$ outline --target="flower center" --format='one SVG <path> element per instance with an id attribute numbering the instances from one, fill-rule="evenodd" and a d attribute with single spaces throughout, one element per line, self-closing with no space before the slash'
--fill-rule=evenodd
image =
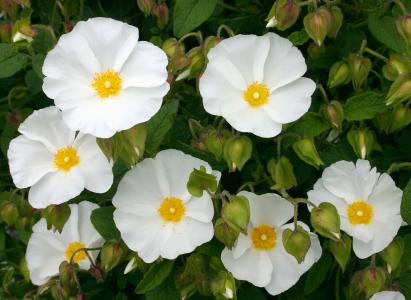
<path id="1" fill-rule="evenodd" d="M 262 224 L 252 230 L 251 237 L 254 248 L 255 248 L 259 250 L 269 250 L 274 248 L 276 244 L 276 240 L 277 238 L 275 229 L 266 224 Z"/>
<path id="2" fill-rule="evenodd" d="M 69 146 L 68 147 L 64 147 L 57 150 L 54 157 L 54 163 L 57 168 L 58 169 L 65 172 L 69 171 L 72 167 L 76 166 L 80 161 L 78 154 L 77 156 L 77 152 L 73 147 Z"/>
<path id="3" fill-rule="evenodd" d="M 73 256 L 73 262 L 77 263 L 85 259 L 86 259 L 86 255 L 85 251 L 76 251 L 83 248 L 86 248 L 86 245 L 82 243 L 78 242 L 71 242 L 66 249 L 65 253 L 66 259 L 69 263 L 71 259 Z M 74 253 L 74 257 L 73 255 Z"/>
<path id="4" fill-rule="evenodd" d="M 95 73 L 93 81 L 92 86 L 98 94 L 100 98 L 104 99 L 109 97 L 118 95 L 121 90 L 122 84 L 122 79 L 119 74 L 119 73 L 109 69 L 106 72 Z"/>
<path id="5" fill-rule="evenodd" d="M 158 209 L 159 214 L 160 214 L 164 221 L 171 222 L 176 222 L 176 223 L 180 221 L 184 215 L 185 211 L 185 207 L 181 199 L 174 197 L 166 197 L 161 203 L 159 208 Z"/>
<path id="6" fill-rule="evenodd" d="M 247 101 L 251 107 L 256 108 L 262 105 L 267 103 L 269 99 L 269 91 L 268 87 L 264 84 L 263 84 L 256 81 L 252 83 L 251 83 L 244 92 L 243 96 L 245 101 Z"/>
<path id="7" fill-rule="evenodd" d="M 368 224 L 371 222 L 373 214 L 373 207 L 368 203 L 364 201 L 360 200 L 361 201 L 357 201 L 353 202 L 349 207 L 348 205 L 347 212 L 348 218 L 351 224 L 355 225 L 362 224 Z"/>

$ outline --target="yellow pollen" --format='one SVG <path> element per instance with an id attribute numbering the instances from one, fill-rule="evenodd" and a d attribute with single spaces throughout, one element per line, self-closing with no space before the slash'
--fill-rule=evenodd
<path id="1" fill-rule="evenodd" d="M 118 95 L 121 90 L 122 84 L 122 79 L 118 73 L 110 69 L 107 71 L 95 74 L 93 79 L 92 86 L 98 94 L 100 98 L 104 99 L 109 97 Z"/>
<path id="2" fill-rule="evenodd" d="M 73 262 L 77 263 L 85 259 L 86 259 L 86 255 L 85 251 L 81 251 L 76 252 L 77 251 L 79 249 L 86 248 L 86 245 L 82 243 L 78 242 L 71 242 L 66 249 L 65 253 L 66 259 L 69 263 L 73 255 L 73 261 Z M 76 253 L 74 255 L 74 251 Z"/>
<path id="3" fill-rule="evenodd" d="M 269 250 L 274 248 L 276 244 L 276 240 L 277 238 L 275 229 L 265 224 L 263 224 L 253 229 L 251 233 L 251 237 L 254 248 L 258 250 Z"/>
<path id="4" fill-rule="evenodd" d="M 268 87 L 264 84 L 260 83 L 256 81 L 256 82 L 251 83 L 244 92 L 243 96 L 245 101 L 247 101 L 251 107 L 256 108 L 262 105 L 267 103 L 269 100 L 269 91 Z"/>
<path id="5" fill-rule="evenodd" d="M 361 201 L 356 201 L 352 203 L 352 204 L 348 206 L 347 211 L 348 218 L 351 224 L 355 225 L 362 224 L 368 224 L 372 221 L 373 211 L 373 207 L 368 203 L 364 201 L 360 200 Z"/>
<path id="6" fill-rule="evenodd" d="M 77 152 L 73 147 L 69 146 L 68 147 L 64 147 L 57 150 L 54 157 L 54 163 L 57 168 L 61 171 L 67 172 L 68 171 L 73 167 L 77 165 L 80 161 L 78 154 L 77 156 Z"/>
<path id="7" fill-rule="evenodd" d="M 184 215 L 185 211 L 185 207 L 181 199 L 174 197 L 166 197 L 161 203 L 159 209 L 158 207 L 158 211 L 163 220 L 169 222 L 179 222 L 182 218 Z"/>

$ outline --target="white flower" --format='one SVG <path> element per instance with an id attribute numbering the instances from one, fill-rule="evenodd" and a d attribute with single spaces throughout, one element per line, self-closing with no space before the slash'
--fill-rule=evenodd
<path id="1" fill-rule="evenodd" d="M 282 124 L 293 122 L 302 116 L 309 109 L 311 102 L 311 97 L 316 87 L 315 83 L 310 79 L 301 77 L 307 70 L 304 58 L 299 50 L 293 46 L 291 42 L 273 33 L 268 33 L 263 36 L 247 35 L 238 35 L 224 40 L 209 51 L 208 58 L 209 62 L 199 84 L 205 110 L 211 114 L 224 117 L 231 126 L 242 132 L 250 132 L 261 137 L 272 137 L 277 135 L 281 132 Z"/>
<path id="2" fill-rule="evenodd" d="M 85 188 L 93 192 L 100 193 L 106 192 L 110 187 L 113 181 L 111 165 L 106 158 L 96 143 L 96 138 L 90 135 L 79 134 L 75 137 L 75 132 L 69 129 L 62 119 L 61 112 L 55 107 L 49 107 L 33 112 L 20 126 L 18 130 L 22 134 L 11 141 L 8 149 L 9 169 L 15 185 L 19 188 L 31 187 L 29 192 L 28 199 L 33 208 L 44 208 L 51 204 L 59 204 L 67 201 L 79 195 Z"/>
<path id="3" fill-rule="evenodd" d="M 79 21 L 72 31 L 61 36 L 55 48 L 49 52 L 44 62 L 43 68 L 44 78 L 43 89 L 46 95 L 54 100 L 56 106 L 62 110 L 65 122 L 73 129 L 99 137 L 110 137 L 116 132 L 130 128 L 135 125 L 149 120 L 161 107 L 162 99 L 169 89 L 166 66 L 168 62 L 166 55 L 161 49 L 148 42 L 138 41 L 139 33 L 137 28 L 122 22 L 107 18 L 94 18 L 87 21 Z"/>
<path id="4" fill-rule="evenodd" d="M 187 188 L 187 182 L 192 171 L 204 166 L 209 174 L 212 171 L 208 163 L 177 150 L 165 150 L 158 153 L 154 159 L 148 158 L 139 163 L 123 177 L 119 184 L 117 192 L 113 199 L 113 205 L 117 208 L 114 212 L 114 221 L 121 234 L 122 238 L 129 248 L 136 252 L 146 262 L 151 263 L 160 256 L 167 259 L 175 259 L 178 255 L 191 252 L 198 246 L 211 240 L 213 236 L 213 227 L 212 220 L 214 213 L 213 203 L 209 195 L 205 192 L 201 198 L 192 197 Z M 216 172 L 217 180 L 221 175 Z"/>
<path id="5" fill-rule="evenodd" d="M 370 299 L 371 300 L 405 300 L 405 299 L 404 295 L 399 292 L 391 291 L 385 291 L 374 294 Z"/>
<path id="6" fill-rule="evenodd" d="M 240 234 L 232 250 L 225 248 L 221 255 L 222 261 L 227 270 L 231 272 L 236 279 L 248 281 L 259 287 L 264 287 L 271 295 L 275 295 L 279 294 L 293 286 L 306 271 L 321 257 L 322 251 L 317 235 L 310 232 L 311 246 L 303 262 L 300 265 L 295 258 L 286 252 L 282 243 L 282 234 L 285 229 L 289 228 L 294 229 L 294 224 L 284 224 L 293 217 L 293 205 L 286 200 L 275 194 L 268 194 L 258 195 L 244 191 L 239 194 L 248 197 L 250 208 L 250 223 L 247 231 L 247 235 Z M 299 221 L 299 225 L 309 232 L 308 226 Z"/>
<path id="7" fill-rule="evenodd" d="M 333 164 L 325 169 L 321 178 L 316 183 L 313 190 L 307 193 L 309 200 L 315 204 L 326 202 L 332 203 L 337 209 L 341 220 L 341 229 L 353 237 L 353 250 L 358 257 L 363 259 L 381 251 L 391 242 L 396 235 L 402 223 L 402 219 L 400 215 L 400 207 L 402 196 L 402 191 L 396 187 L 394 182 L 388 174 L 381 174 L 377 172 L 376 168 L 371 168 L 370 163 L 366 160 L 358 160 L 356 164 L 346 161 L 340 161 Z"/>
<path id="8" fill-rule="evenodd" d="M 33 232 L 29 240 L 26 252 L 26 259 L 32 283 L 36 285 L 41 285 L 45 283 L 52 277 L 58 274 L 61 262 L 65 261 L 69 262 L 73 256 L 73 262 L 78 264 L 81 269 L 89 269 L 90 263 L 84 251 L 80 251 L 74 253 L 77 249 L 99 247 L 104 244 L 104 240 L 93 226 L 90 220 L 91 212 L 99 206 L 86 200 L 78 204 L 69 204 L 71 213 L 61 233 L 51 230 L 47 230 L 47 224 L 45 219 L 42 219 L 33 226 Z M 89 251 L 89 253 L 94 260 L 98 255 L 99 251 Z"/>

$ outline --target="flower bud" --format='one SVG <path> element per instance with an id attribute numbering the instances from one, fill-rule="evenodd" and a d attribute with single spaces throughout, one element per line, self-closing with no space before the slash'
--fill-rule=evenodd
<path id="1" fill-rule="evenodd" d="M 220 160 L 221 157 L 223 153 L 223 150 L 225 141 L 225 137 L 223 133 L 219 133 L 215 130 L 212 130 L 207 136 L 205 142 L 206 150 L 213 154 L 216 160 Z"/>
<path id="2" fill-rule="evenodd" d="M 376 120 L 377 126 L 378 124 L 379 129 L 388 134 L 398 131 L 405 127 L 411 123 L 411 110 L 408 106 L 403 104 L 396 105 L 392 110 L 387 112 L 377 115 Z"/>
<path id="3" fill-rule="evenodd" d="M 340 240 L 340 217 L 335 206 L 327 202 L 322 202 L 318 207 L 314 207 L 311 211 L 311 218 L 310 216 L 311 223 L 316 232 L 325 237 L 329 238 L 333 240 Z"/>
<path id="4" fill-rule="evenodd" d="M 100 283 L 104 281 L 105 273 L 103 269 L 100 266 L 96 265 L 91 265 L 88 271 L 93 278 L 99 283 Z"/>
<path id="5" fill-rule="evenodd" d="M 387 263 L 387 268 L 389 273 L 391 273 L 391 271 L 396 269 L 399 265 L 404 252 L 404 241 L 402 237 L 398 236 L 394 238 L 394 239 L 384 250 L 379 253 L 379 254 L 383 260 Z"/>
<path id="6" fill-rule="evenodd" d="M 148 269 L 148 264 L 143 261 L 139 256 L 137 253 L 132 253 L 131 259 L 129 261 L 125 268 L 123 273 L 126 274 L 127 274 L 137 269 L 141 272 L 145 273 Z"/>
<path id="7" fill-rule="evenodd" d="M 223 150 L 224 159 L 228 165 L 230 172 L 236 171 L 237 169 L 241 171 L 247 161 L 251 158 L 252 154 L 253 146 L 252 141 L 248 137 L 244 135 L 239 135 L 241 136 L 236 136 L 229 138 L 226 142 L 224 146 L 224 152 Z"/>
<path id="8" fill-rule="evenodd" d="M 408 45 L 411 45 L 411 14 L 409 14 L 407 15 L 398 17 L 396 21 L 395 22 L 396 27 L 398 32 Z"/>
<path id="9" fill-rule="evenodd" d="M 155 4 L 156 3 L 152 0 L 137 0 L 137 4 L 139 8 L 143 13 L 145 17 L 148 17 L 150 15 Z"/>
<path id="10" fill-rule="evenodd" d="M 235 243 L 238 237 L 239 233 L 239 232 L 230 227 L 223 219 L 219 218 L 218 218 L 215 223 L 214 228 L 215 233 L 215 237 L 227 247 L 231 249 Z"/>
<path id="11" fill-rule="evenodd" d="M 351 250 L 352 242 L 349 236 L 343 233 L 342 235 L 341 233 L 341 238 L 338 240 L 329 240 L 328 244 L 328 248 L 343 271 L 344 272 L 349 261 L 350 261 L 351 255 Z"/>
<path id="12" fill-rule="evenodd" d="M 214 48 L 221 40 L 221 39 L 215 36 L 208 36 L 204 42 L 204 46 L 203 44 L 204 49 L 204 53 L 206 54 L 208 53 L 210 49 Z"/>
<path id="13" fill-rule="evenodd" d="M 386 276 L 384 269 L 383 269 L 379 267 L 371 267 L 373 266 L 366 268 L 363 272 L 361 278 L 361 283 L 362 289 L 365 293 L 367 299 L 374 294 L 379 291 L 383 288 L 385 284 Z"/>
<path id="14" fill-rule="evenodd" d="M 328 82 L 327 84 L 329 88 L 333 88 L 338 86 L 347 84 L 351 79 L 351 74 L 349 65 L 344 61 L 336 61 L 332 66 L 329 72 L 329 77 Z"/>
<path id="15" fill-rule="evenodd" d="M 235 293 L 236 289 L 235 285 L 235 281 L 232 275 L 230 275 L 232 274 L 225 271 L 219 271 L 217 275 L 212 278 L 210 286 L 211 286 L 211 291 L 215 298 L 220 300 L 227 299 L 234 299 L 235 297 Z"/>
<path id="16" fill-rule="evenodd" d="M 355 90 L 358 90 L 364 87 L 366 83 L 368 76 L 368 75 L 371 70 L 372 64 L 370 59 L 366 57 L 356 54 L 350 54 L 348 58 L 348 63 L 350 68 L 352 81 L 353 86 Z"/>
<path id="17" fill-rule="evenodd" d="M 0 11 L 2 11 L 12 19 L 16 19 L 18 11 L 18 5 L 17 1 L 11 0 L 0 0 Z"/>
<path id="18" fill-rule="evenodd" d="M 169 21 L 169 10 L 167 4 L 163 2 L 163 3 L 158 4 L 153 7 L 153 12 L 152 10 L 153 15 L 157 18 L 157 26 L 161 29 L 165 28 Z"/>
<path id="19" fill-rule="evenodd" d="M 322 6 L 315 11 L 307 14 L 304 18 L 303 23 L 304 23 L 304 27 L 307 33 L 314 42 L 319 46 L 321 46 L 330 28 L 331 16 L 332 18 L 330 11 L 326 7 Z"/>
<path id="20" fill-rule="evenodd" d="M 273 160 L 269 162 L 268 166 L 268 170 L 275 184 L 270 189 L 278 190 L 285 189 L 287 190 L 295 186 L 297 186 L 297 182 L 296 178 L 294 174 L 293 167 L 291 163 L 288 158 L 283 156 L 278 160 Z"/>
<path id="21" fill-rule="evenodd" d="M 356 129 L 353 128 L 348 132 L 347 137 L 348 141 L 352 147 L 355 153 L 359 158 L 364 159 L 367 157 L 372 150 L 379 150 L 380 148 L 376 141 L 375 135 L 373 131 L 369 130 L 368 128 L 364 128 Z"/>
<path id="22" fill-rule="evenodd" d="M 407 56 L 406 55 L 393 53 L 394 54 L 391 54 L 388 60 L 384 66 L 383 65 L 382 71 L 385 78 L 391 81 L 395 81 L 395 80 L 398 76 L 402 74 L 411 72 L 411 59 Z"/>
<path id="23" fill-rule="evenodd" d="M 187 188 L 191 195 L 195 197 L 200 197 L 202 196 L 204 191 L 207 190 L 213 192 L 217 191 L 216 190 L 218 185 L 217 181 L 216 176 L 212 174 L 208 174 L 204 166 L 200 166 L 200 168 L 198 169 L 194 169 L 191 173 L 189 177 L 189 180 L 187 184 Z"/>
<path id="24" fill-rule="evenodd" d="M 50 205 L 45 209 L 42 212 L 42 216 L 46 219 L 47 225 L 47 229 L 51 229 L 52 228 L 61 232 L 63 228 L 71 213 L 71 212 L 70 208 L 68 204 L 62 204 L 58 205 Z"/>
<path id="25" fill-rule="evenodd" d="M 343 21 L 343 15 L 341 9 L 337 6 L 333 6 L 329 11 L 331 16 L 330 23 L 329 32 L 328 30 L 327 36 L 331 38 L 335 38 L 337 35 L 342 25 Z"/>
<path id="26" fill-rule="evenodd" d="M 311 244 L 309 233 L 300 226 L 297 226 L 296 230 L 286 229 L 284 230 L 282 236 L 282 241 L 285 249 L 290 255 L 294 256 L 299 264 L 303 262 L 308 251 L 309 251 Z"/>
<path id="27" fill-rule="evenodd" d="M 119 264 L 123 258 L 125 254 L 125 250 L 121 242 L 117 241 L 108 241 L 103 247 L 100 253 L 100 255 L 101 265 L 105 272 L 109 272 L 111 270 Z"/>
<path id="28" fill-rule="evenodd" d="M 7 22 L 3 22 L 5 23 L 0 23 L 0 42 L 5 43 L 10 43 L 11 41 L 12 28 L 12 24 Z"/>
<path id="29" fill-rule="evenodd" d="M 386 101 L 385 101 L 387 105 L 391 105 L 401 103 L 411 98 L 411 73 L 404 73 L 396 78 L 396 79 L 392 84 L 390 88 L 386 97 Z"/>
<path id="30" fill-rule="evenodd" d="M 24 22 L 18 23 L 16 22 L 14 26 L 14 27 L 18 29 L 14 32 L 16 32 L 13 37 L 12 40 L 14 43 L 25 40 L 26 41 L 30 43 L 32 42 L 37 33 L 28 23 L 29 22 Z"/>
<path id="31" fill-rule="evenodd" d="M 277 29 L 283 31 L 291 27 L 295 23 L 298 18 L 300 14 L 301 8 L 298 2 L 294 0 L 277 0 L 271 9 L 269 14 L 266 19 L 268 22 L 266 27 L 277 27 Z"/>
<path id="32" fill-rule="evenodd" d="M 6 117 L 7 121 L 8 124 L 16 128 L 18 128 L 22 121 L 23 121 L 23 117 L 21 113 L 18 111 L 10 111 L 12 112 L 8 112 Z"/>
<path id="33" fill-rule="evenodd" d="M 115 151 L 115 156 L 117 156 L 130 168 L 134 166 L 143 156 L 145 148 L 145 144 L 147 133 L 147 126 L 143 123 L 135 126 L 129 129 L 118 132 L 114 137 L 116 146 Z"/>
<path id="34" fill-rule="evenodd" d="M 246 233 L 248 224 L 250 219 L 250 211 L 248 199 L 244 196 L 232 196 L 229 201 L 226 201 L 223 203 L 221 215 L 222 218 L 230 227 L 238 232 Z"/>
<path id="35" fill-rule="evenodd" d="M 318 169 L 319 166 L 324 164 L 319 155 L 316 149 L 316 147 L 313 138 L 307 137 L 302 139 L 301 139 L 293 144 L 293 149 L 299 157 L 300 159 Z"/>
<path id="36" fill-rule="evenodd" d="M 191 60 L 187 56 L 187 55 L 183 53 L 179 54 L 178 51 L 170 60 L 169 65 L 169 69 L 171 73 L 176 74 L 183 70 L 185 68 L 189 65 Z M 187 74 L 186 78 L 188 76 Z"/>
<path id="37" fill-rule="evenodd" d="M 17 206 L 14 202 L 10 201 L 6 201 L 1 205 L 0 210 L 0 220 L 10 226 L 14 225 L 18 219 L 19 218 L 19 214 Z"/>
<path id="38" fill-rule="evenodd" d="M 307 50 L 309 58 L 312 59 L 316 59 L 320 57 L 325 51 L 326 49 L 324 46 L 324 45 L 319 46 L 315 43 L 314 42 L 310 42 L 310 43 Z"/>
<path id="39" fill-rule="evenodd" d="M 19 264 L 19 268 L 20 272 L 23 276 L 26 282 L 29 283 L 30 281 L 29 271 L 25 257 L 24 257 L 20 260 Z"/>
<path id="40" fill-rule="evenodd" d="M 340 102 L 334 100 L 330 102 L 330 103 L 322 105 L 321 109 L 320 110 L 323 117 L 333 128 L 338 130 L 341 131 L 342 129 L 342 125 L 344 118 L 344 113 L 343 108 Z"/>
<path id="41" fill-rule="evenodd" d="M 184 44 L 178 42 L 177 39 L 173 38 L 168 38 L 170 39 L 165 40 L 162 46 L 163 51 L 166 53 L 169 58 L 173 57 L 178 53 L 185 53 Z"/>
<path id="42" fill-rule="evenodd" d="M 60 283 L 62 287 L 69 291 L 70 290 L 74 290 L 76 287 L 76 276 L 74 266 L 72 265 L 68 262 L 64 261 L 60 264 L 59 269 L 59 273 Z"/>
<path id="43" fill-rule="evenodd" d="M 186 78 L 191 79 L 197 77 L 203 71 L 205 64 L 205 58 L 203 48 L 199 47 L 195 47 L 190 50 L 187 54 L 187 56 L 190 60 L 190 62 L 185 73 L 184 70 L 176 79 L 176 81 L 178 81 Z"/>

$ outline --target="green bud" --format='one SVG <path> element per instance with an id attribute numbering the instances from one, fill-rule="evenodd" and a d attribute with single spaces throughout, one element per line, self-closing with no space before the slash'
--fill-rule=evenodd
<path id="1" fill-rule="evenodd" d="M 169 21 L 169 10 L 167 4 L 164 2 L 156 5 L 155 4 L 152 11 L 153 17 L 154 15 L 157 19 L 157 26 L 160 28 L 158 29 L 163 29 L 165 28 Z"/>
<path id="2" fill-rule="evenodd" d="M 170 59 L 169 64 L 169 68 L 171 73 L 176 74 L 180 72 L 190 64 L 190 59 L 188 58 L 186 54 L 182 53 L 181 54 L 177 53 Z"/>
<path id="3" fill-rule="evenodd" d="M 42 215 L 46 220 L 47 224 L 47 228 L 48 230 L 52 229 L 57 230 L 61 232 L 63 228 L 71 213 L 71 212 L 70 208 L 68 204 L 61 204 L 59 205 L 50 205 L 45 209 L 42 211 Z"/>
<path id="4" fill-rule="evenodd" d="M 329 238 L 333 240 L 340 240 L 340 217 L 335 206 L 327 202 L 322 202 L 318 207 L 314 207 L 311 211 L 311 218 L 310 216 L 311 223 L 314 228 L 316 232 L 325 237 Z"/>
<path id="5" fill-rule="evenodd" d="M 5 43 L 9 43 L 11 42 L 12 24 L 8 22 L 3 22 L 5 23 L 0 23 L 0 42 Z"/>
<path id="6" fill-rule="evenodd" d="M 343 108 L 340 102 L 335 100 L 334 100 L 327 104 L 323 104 L 320 109 L 320 111 L 324 119 L 328 121 L 328 122 L 333 128 L 338 130 L 339 131 L 343 130 L 342 129 L 342 125 L 344 118 L 344 113 Z"/>
<path id="7" fill-rule="evenodd" d="M 406 55 L 393 53 L 394 54 L 391 54 L 386 64 L 383 66 L 382 71 L 385 78 L 391 81 L 395 81 L 395 80 L 398 76 L 402 74 L 411 72 L 411 59 L 407 56 Z"/>
<path id="8" fill-rule="evenodd" d="M 397 104 L 399 105 L 395 105 L 393 109 L 384 113 L 377 115 L 376 122 L 380 130 L 381 130 L 387 134 L 392 134 L 392 133 L 400 130 L 406 126 L 411 123 L 411 109 L 407 105 L 401 104 Z"/>
<path id="9" fill-rule="evenodd" d="M 295 186 L 297 186 L 297 182 L 296 178 L 294 174 L 293 167 L 291 163 L 288 158 L 283 156 L 278 160 L 274 160 L 269 162 L 268 166 L 268 170 L 275 184 L 271 189 L 278 190 L 285 189 L 287 190 Z"/>
<path id="10" fill-rule="evenodd" d="M 225 137 L 223 133 L 218 133 L 218 132 L 214 130 L 208 133 L 206 140 L 205 138 L 205 144 L 207 151 L 208 151 L 213 154 L 217 161 L 220 159 L 223 153 L 223 149 L 225 140 Z"/>
<path id="11" fill-rule="evenodd" d="M 173 38 L 168 38 L 170 39 L 165 40 L 162 46 L 163 51 L 166 53 L 169 58 L 173 57 L 177 54 L 184 54 L 185 50 L 184 48 L 184 44 L 178 42 L 177 39 Z"/>
<path id="12" fill-rule="evenodd" d="M 398 17 L 396 21 L 395 22 L 396 27 L 398 32 L 408 45 L 411 45 L 411 14 L 409 14 L 407 15 Z"/>
<path id="13" fill-rule="evenodd" d="M 344 16 L 341 10 L 338 6 L 334 6 L 329 9 L 331 17 L 330 21 L 330 25 L 329 30 L 327 34 L 327 36 L 331 38 L 335 38 L 337 35 L 342 25 Z"/>
<path id="14" fill-rule="evenodd" d="M 236 136 L 229 138 L 226 142 L 224 146 L 224 159 L 228 165 L 230 172 L 236 171 L 237 169 L 241 171 L 247 161 L 251 158 L 253 146 L 252 141 L 248 137 L 244 135 L 239 135 L 241 136 Z"/>
<path id="15" fill-rule="evenodd" d="M 329 240 L 328 245 L 328 247 L 330 251 L 333 255 L 340 267 L 343 271 L 344 272 L 349 261 L 350 261 L 351 255 L 351 250 L 352 242 L 349 236 L 343 233 L 342 235 L 341 233 L 341 238 L 338 240 Z"/>
<path id="16" fill-rule="evenodd" d="M 115 147 L 115 141 L 114 137 L 110 137 L 112 138 L 97 138 L 96 140 L 98 145 L 100 149 L 108 160 L 111 161 L 116 161 L 116 159 L 118 158 L 114 157 Z"/>
<path id="17" fill-rule="evenodd" d="M 232 196 L 229 201 L 226 201 L 223 203 L 221 215 L 223 219 L 232 229 L 246 233 L 248 224 L 250 219 L 250 211 L 248 199 L 244 196 Z"/>
<path id="18" fill-rule="evenodd" d="M 189 180 L 187 184 L 187 188 L 191 195 L 195 197 L 201 197 L 206 189 L 214 193 L 216 191 L 218 184 L 216 176 L 212 174 L 208 174 L 204 166 L 200 166 L 200 169 L 194 169 L 189 176 Z"/>
<path id="19" fill-rule="evenodd" d="M 305 16 L 303 21 L 305 30 L 312 40 L 319 46 L 321 46 L 330 29 L 331 18 L 332 18 L 330 11 L 324 5 L 313 12 L 309 13 Z"/>
<path id="20" fill-rule="evenodd" d="M 368 76 L 368 75 L 371 70 L 372 64 L 370 59 L 366 57 L 362 56 L 358 54 L 350 54 L 348 58 L 348 62 L 350 69 L 352 79 L 352 83 L 355 90 L 359 90 L 363 88 L 365 86 Z"/>
<path id="21" fill-rule="evenodd" d="M 326 49 L 324 46 L 325 45 L 318 46 L 316 43 L 312 42 L 309 45 L 307 50 L 309 58 L 313 59 L 317 59 L 318 58 L 324 53 Z"/>
<path id="22" fill-rule="evenodd" d="M 352 147 L 355 153 L 359 158 L 364 159 L 367 157 L 372 150 L 379 150 L 381 149 L 376 140 L 374 132 L 367 128 L 363 128 L 357 129 L 351 128 L 347 135 L 348 141 Z"/>
<path id="23" fill-rule="evenodd" d="M 227 247 L 230 249 L 234 246 L 235 242 L 238 238 L 239 232 L 235 230 L 226 223 L 223 219 L 219 218 L 218 218 L 215 223 L 214 228 L 215 233 L 215 237 Z"/>
<path id="24" fill-rule="evenodd" d="M 16 128 L 18 128 L 20 124 L 21 124 L 23 120 L 23 118 L 22 113 L 16 110 L 14 111 L 8 112 L 6 116 L 7 123 L 12 126 Z"/>
<path id="25" fill-rule="evenodd" d="M 207 54 L 208 53 L 210 49 L 214 48 L 221 40 L 221 39 L 215 36 L 208 36 L 204 42 L 204 46 L 203 44 L 205 54 Z"/>
<path id="26" fill-rule="evenodd" d="M 394 239 L 384 250 L 379 253 L 379 254 L 383 260 L 387 263 L 388 272 L 390 273 L 398 267 L 399 265 L 404 252 L 404 241 L 402 237 L 398 236 L 394 238 Z"/>
<path id="27" fill-rule="evenodd" d="M 23 276 L 26 282 L 29 283 L 30 281 L 29 271 L 25 257 L 24 257 L 20 260 L 19 264 L 19 268 L 20 272 Z"/>
<path id="28" fill-rule="evenodd" d="M 118 265 L 121 261 L 126 252 L 121 242 L 117 241 L 108 241 L 103 247 L 100 253 L 101 266 L 102 266 L 105 272 L 108 272 Z"/>
<path id="29" fill-rule="evenodd" d="M 390 88 L 386 97 L 386 103 L 387 105 L 391 105 L 401 103 L 411 98 L 411 73 L 404 73 L 397 77 L 395 81 L 392 84 Z"/>
<path id="30" fill-rule="evenodd" d="M 19 217 L 19 214 L 17 206 L 14 202 L 10 201 L 7 201 L 2 204 L 0 208 L 0 220 L 4 222 L 8 225 L 11 226 L 15 224 Z"/>
<path id="31" fill-rule="evenodd" d="M 283 31 L 291 27 L 295 23 L 298 18 L 300 14 L 301 9 L 300 5 L 297 1 L 293 0 L 277 0 L 274 4 L 269 13 L 266 19 L 268 22 L 266 27 L 277 27 L 277 29 Z"/>
<path id="32" fill-rule="evenodd" d="M 88 271 L 93 278 L 99 283 L 100 283 L 104 281 L 105 273 L 103 269 L 100 266 L 96 265 L 91 265 Z"/>
<path id="33" fill-rule="evenodd" d="M 131 169 L 143 156 L 145 148 L 145 144 L 147 133 L 147 126 L 143 123 L 135 126 L 127 130 L 120 131 L 114 136 L 116 148 L 115 149 L 115 154 Z"/>
<path id="34" fill-rule="evenodd" d="M 299 264 L 303 262 L 308 251 L 309 251 L 311 244 L 309 233 L 300 226 L 297 226 L 296 230 L 286 229 L 284 230 L 282 236 L 282 241 L 285 249 L 290 255 L 294 256 Z"/>
<path id="35" fill-rule="evenodd" d="M 68 291 L 72 291 L 76 289 L 76 276 L 74 266 L 69 263 L 70 262 L 64 261 L 60 264 L 59 269 L 59 274 L 60 282 L 61 286 L 67 290 Z"/>
<path id="36" fill-rule="evenodd" d="M 379 267 L 372 267 L 372 266 L 365 269 L 362 274 L 360 284 L 362 288 L 362 290 L 365 294 L 367 299 L 379 291 L 383 288 L 385 284 L 386 276 L 384 269 L 383 269 Z"/>
<path id="37" fill-rule="evenodd" d="M 137 4 L 139 8 L 143 13 L 145 17 L 148 17 L 150 15 L 155 4 L 156 3 L 152 0 L 137 0 Z"/>
<path id="38" fill-rule="evenodd" d="M 205 66 L 205 58 L 204 51 L 202 47 L 195 47 L 190 50 L 187 54 L 187 55 L 190 59 L 190 63 L 188 67 L 189 68 L 189 72 L 188 79 L 191 79 L 197 77 L 203 70 Z"/>
<path id="39" fill-rule="evenodd" d="M 329 77 L 328 82 L 327 84 L 329 88 L 333 88 L 338 86 L 347 84 L 351 79 L 350 67 L 349 66 L 345 61 L 336 61 L 332 66 L 329 72 Z"/>
<path id="40" fill-rule="evenodd" d="M 211 291 L 214 296 L 216 300 L 234 299 L 236 298 L 235 291 L 236 293 L 236 288 L 235 281 L 231 273 L 229 273 L 225 271 L 219 271 L 213 278 L 211 281 Z"/>
<path id="41" fill-rule="evenodd" d="M 302 160 L 308 164 L 312 165 L 313 166 L 318 170 L 319 166 L 324 164 L 319 155 L 316 149 L 316 147 L 313 138 L 307 137 L 302 139 L 301 139 L 293 144 L 293 149 L 299 157 Z"/>

